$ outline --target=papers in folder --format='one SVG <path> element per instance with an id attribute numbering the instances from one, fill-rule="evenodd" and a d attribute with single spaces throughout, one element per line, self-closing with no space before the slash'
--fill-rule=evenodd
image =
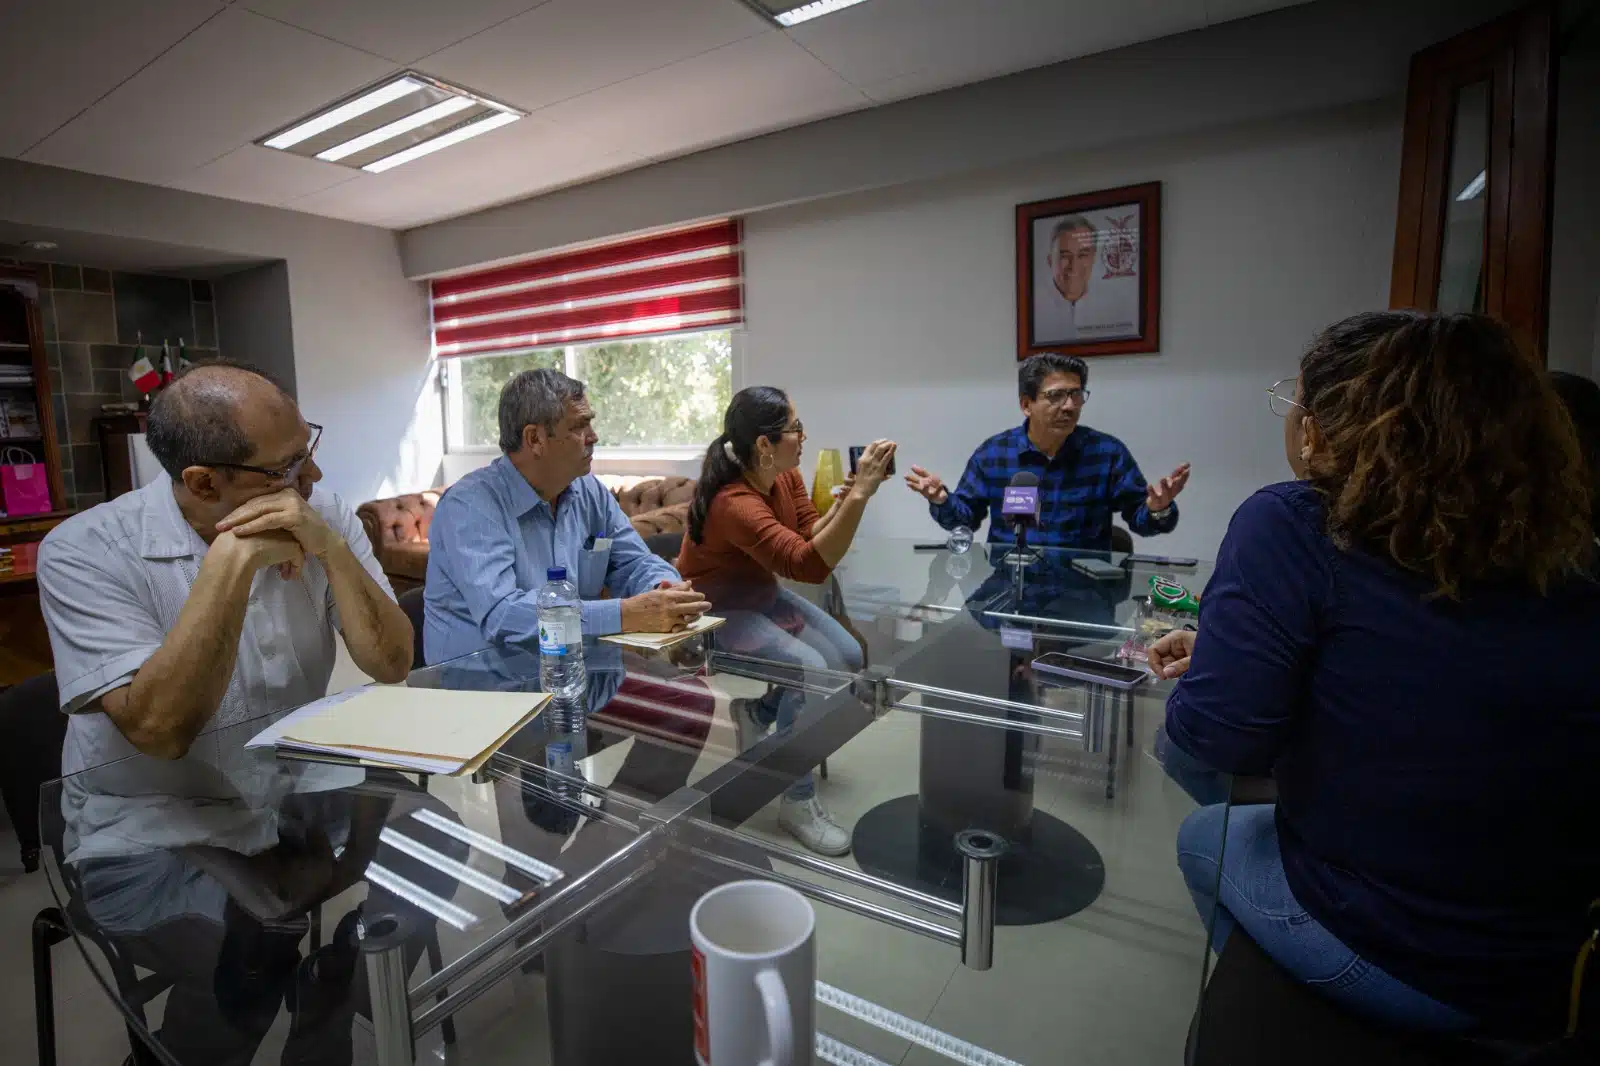
<path id="1" fill-rule="evenodd" d="M 714 630 L 726 622 L 725 618 L 708 615 L 702 615 L 684 629 L 669 633 L 634 632 L 603 636 L 599 640 L 624 646 L 649 650 L 662 650 L 701 634 Z"/>
<path id="2" fill-rule="evenodd" d="M 328 756 L 422 772 L 449 775 L 475 770 L 513 734 L 532 720 L 550 699 L 547 693 L 466 691 L 377 686 L 339 693 L 303 707 L 265 729 L 247 744 L 248 748 L 273 747 L 287 755 Z"/>

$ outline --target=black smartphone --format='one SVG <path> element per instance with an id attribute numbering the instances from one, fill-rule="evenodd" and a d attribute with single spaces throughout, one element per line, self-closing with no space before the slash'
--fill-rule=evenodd
<path id="1" fill-rule="evenodd" d="M 859 461 L 866 450 L 866 446 L 852 446 L 848 449 L 850 472 L 853 475 L 857 473 Z M 894 457 L 891 457 L 886 476 L 892 476 L 896 473 Z"/>
<path id="2" fill-rule="evenodd" d="M 1131 690 L 1151 676 L 1146 670 L 1052 651 L 1032 660 L 1032 665 L 1037 673 Z M 1052 677 L 1046 676 L 1039 679 L 1049 681 Z"/>
<path id="3" fill-rule="evenodd" d="M 1170 556 L 1140 553 L 1132 553 L 1126 557 L 1125 562 L 1130 565 L 1146 565 L 1159 567 L 1192 568 L 1199 566 L 1199 560 L 1195 558 Z"/>

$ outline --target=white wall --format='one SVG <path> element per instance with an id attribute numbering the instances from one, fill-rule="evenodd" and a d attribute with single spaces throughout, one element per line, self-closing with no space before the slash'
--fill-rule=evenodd
<path id="1" fill-rule="evenodd" d="M 288 268 L 286 263 L 280 261 L 238 271 L 216 278 L 212 283 L 216 309 L 219 344 L 228 359 L 246 363 L 268 372 L 292 395 L 297 394 Z"/>
<path id="2" fill-rule="evenodd" d="M 428 324 L 423 288 L 401 273 L 396 236 L 388 231 L 281 210 L 9 160 L 0 160 L 0 221 L 178 245 L 261 260 L 283 260 L 287 266 L 298 399 L 307 418 L 328 427 L 318 458 L 328 485 L 355 504 L 378 495 L 417 489 L 435 483 L 442 450 L 437 398 L 430 383 Z"/>
<path id="3" fill-rule="evenodd" d="M 1161 354 L 1100 358 L 1090 361 L 1092 399 L 1084 421 L 1127 441 L 1148 477 L 1186 461 L 1195 464 L 1176 533 L 1152 542 L 1152 549 L 1212 557 L 1234 509 L 1255 487 L 1287 477 L 1279 420 L 1269 412 L 1264 389 L 1293 371 L 1313 332 L 1343 315 L 1386 304 L 1396 205 L 1403 107 L 1394 100 L 1084 154 L 1068 154 L 1007 172 L 907 186 L 754 215 L 745 222 L 748 317 L 745 382 L 778 384 L 791 392 L 809 432 L 808 476 L 818 447 L 843 447 L 883 434 L 899 440 L 901 469 L 918 462 L 954 481 L 981 438 L 1020 421 L 1015 389 L 1014 204 L 1152 179 L 1164 182 Z M 901 485 L 875 498 L 862 527 L 875 535 L 924 536 L 936 532 L 922 502 Z"/>

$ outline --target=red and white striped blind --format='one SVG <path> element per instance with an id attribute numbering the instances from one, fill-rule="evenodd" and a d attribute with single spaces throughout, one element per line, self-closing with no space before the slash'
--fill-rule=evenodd
<path id="1" fill-rule="evenodd" d="M 742 322 L 741 226 L 738 220 L 728 220 L 528 260 L 483 271 L 433 280 L 431 292 L 435 347 L 439 357 L 456 357 L 616 339 L 636 339 L 694 329 L 732 326 Z"/>

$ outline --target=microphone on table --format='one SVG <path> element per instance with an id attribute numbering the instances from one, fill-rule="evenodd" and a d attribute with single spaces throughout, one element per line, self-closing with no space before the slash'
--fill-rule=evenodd
<path id="1" fill-rule="evenodd" d="M 1040 480 L 1037 474 L 1029 471 L 1021 471 L 1014 475 L 1003 491 L 1001 517 L 1015 531 L 1016 545 L 1012 554 L 1013 560 L 1020 566 L 1032 561 L 1033 554 L 1026 546 L 1026 535 L 1029 527 L 1037 527 L 1040 516 Z"/>

